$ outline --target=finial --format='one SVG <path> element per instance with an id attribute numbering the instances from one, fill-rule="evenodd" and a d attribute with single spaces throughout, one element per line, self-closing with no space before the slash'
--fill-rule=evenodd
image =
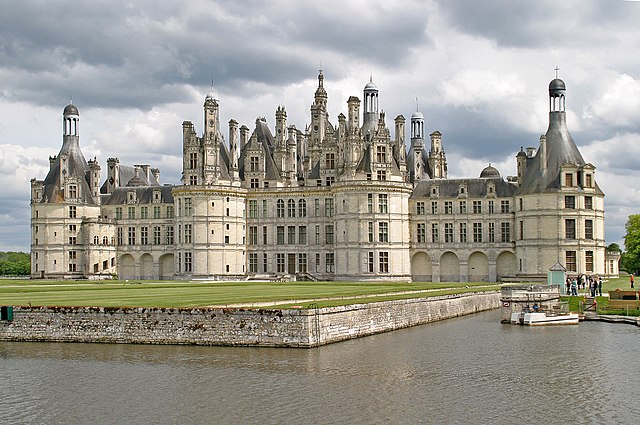
<path id="1" fill-rule="evenodd" d="M 71 96 L 70 94 L 70 104 L 73 104 L 72 94 Z"/>
<path id="2" fill-rule="evenodd" d="M 555 73 L 555 77 L 557 80 L 558 76 L 558 72 L 560 68 L 557 65 L 554 69 Z"/>
<path id="3" fill-rule="evenodd" d="M 416 97 L 416 112 L 419 112 L 419 108 L 418 97 Z"/>
<path id="4" fill-rule="evenodd" d="M 212 74 L 211 81 L 211 90 L 213 93 L 214 87 L 214 77 Z"/>

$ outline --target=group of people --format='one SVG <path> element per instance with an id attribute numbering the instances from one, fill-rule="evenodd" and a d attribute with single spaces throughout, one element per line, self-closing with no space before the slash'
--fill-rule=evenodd
<path id="1" fill-rule="evenodd" d="M 602 284 L 603 282 L 602 277 L 581 274 L 573 277 L 567 276 L 565 284 L 566 288 L 566 294 L 569 295 L 577 296 L 579 290 L 584 289 L 590 291 L 591 297 L 595 297 L 597 295 L 602 296 Z"/>

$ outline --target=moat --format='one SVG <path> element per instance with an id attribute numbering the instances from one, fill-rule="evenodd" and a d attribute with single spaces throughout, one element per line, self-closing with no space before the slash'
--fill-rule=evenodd
<path id="1" fill-rule="evenodd" d="M 0 390 L 0 421 L 6 423 L 170 423 L 514 423 L 529 419 L 536 422 L 633 423 L 640 421 L 640 407 L 635 401 L 640 372 L 636 357 L 640 349 L 639 327 L 587 321 L 573 327 L 535 329 L 499 324 L 499 310 L 482 313 L 311 349 L 294 349 L 55 343 L 0 342 L 0 361 L 3 385 Z"/>

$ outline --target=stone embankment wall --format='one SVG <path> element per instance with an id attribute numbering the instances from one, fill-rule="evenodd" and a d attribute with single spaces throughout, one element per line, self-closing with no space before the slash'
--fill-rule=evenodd
<path id="1" fill-rule="evenodd" d="M 25 341 L 94 342 L 117 343 L 174 344 L 263 346 L 280 347 L 310 347 L 431 322 L 497 308 L 500 301 L 500 293 L 487 293 L 392 301 L 317 309 L 295 309 L 287 310 L 265 309 L 239 309 L 194 308 L 190 309 L 150 308 L 66 307 L 14 307 L 13 320 L 0 322 L 0 340 Z"/>

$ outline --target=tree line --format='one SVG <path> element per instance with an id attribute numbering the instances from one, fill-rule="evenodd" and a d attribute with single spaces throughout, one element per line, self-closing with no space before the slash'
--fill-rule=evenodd
<path id="1" fill-rule="evenodd" d="M 628 217 L 628 220 L 625 226 L 626 232 L 624 240 L 625 250 L 622 254 L 620 268 L 628 272 L 637 274 L 640 270 L 640 214 L 633 214 Z"/>
<path id="2" fill-rule="evenodd" d="M 0 276 L 28 276 L 30 273 L 30 254 L 22 252 L 0 252 Z"/>

